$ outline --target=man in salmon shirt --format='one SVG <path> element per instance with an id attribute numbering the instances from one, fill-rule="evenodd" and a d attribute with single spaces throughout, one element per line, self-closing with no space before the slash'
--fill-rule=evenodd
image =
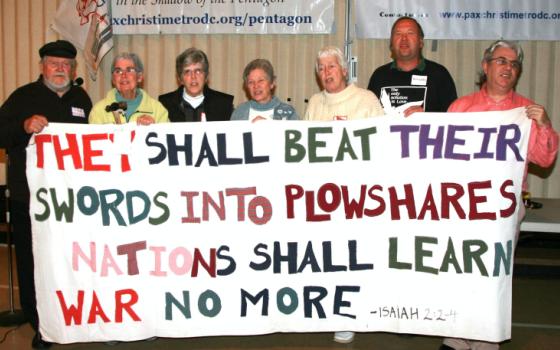
<path id="1" fill-rule="evenodd" d="M 450 105 L 448 112 L 464 112 L 497 111 L 508 110 L 520 107 L 525 107 L 527 117 L 533 120 L 531 127 L 528 148 L 528 152 L 523 183 L 523 190 L 527 190 L 526 178 L 528 162 L 534 163 L 542 167 L 548 167 L 552 165 L 557 154 L 559 138 L 558 134 L 552 127 L 551 122 L 544 107 L 518 94 L 514 90 L 522 70 L 523 52 L 521 48 L 517 43 L 503 40 L 498 40 L 485 50 L 482 62 L 482 70 L 479 83 L 480 90 L 471 94 L 458 99 Z M 499 344 L 464 339 L 446 338 L 439 350 L 457 349 L 455 350 L 471 349 L 482 350 L 499 349 Z"/>

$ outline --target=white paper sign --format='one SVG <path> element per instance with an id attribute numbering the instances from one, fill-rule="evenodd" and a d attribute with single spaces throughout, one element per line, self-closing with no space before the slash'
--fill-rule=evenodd
<path id="1" fill-rule="evenodd" d="M 32 140 L 27 152 L 27 176 L 30 182 L 36 288 L 41 331 L 46 340 L 62 343 L 116 340 L 129 341 L 153 337 L 182 337 L 262 334 L 276 332 L 321 332 L 341 330 L 399 332 L 499 341 L 511 337 L 511 283 L 513 271 L 513 242 L 518 224 L 519 202 L 530 124 L 522 109 L 505 112 L 459 113 L 419 113 L 409 118 L 387 116 L 355 121 L 323 122 L 258 122 L 172 123 L 147 126 L 51 124 Z"/>

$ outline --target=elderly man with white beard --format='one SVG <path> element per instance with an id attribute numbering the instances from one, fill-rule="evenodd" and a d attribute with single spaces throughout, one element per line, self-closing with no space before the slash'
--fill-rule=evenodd
<path id="1" fill-rule="evenodd" d="M 76 71 L 76 49 L 69 41 L 59 40 L 44 45 L 39 51 L 41 59 L 39 63 L 40 76 L 38 80 L 15 90 L 0 108 L 0 147 L 5 148 L 10 158 L 9 181 L 11 222 L 13 226 L 13 234 L 16 250 L 16 258 L 19 287 L 20 301 L 25 317 L 36 333 L 32 343 L 32 348 L 48 348 L 51 344 L 42 340 L 39 330 L 39 321 L 36 306 L 34 275 L 34 263 L 32 249 L 31 224 L 29 213 L 30 195 L 26 175 L 26 147 L 33 133 L 40 133 L 49 122 L 87 124 L 87 118 L 92 106 L 91 100 L 85 91 L 74 82 Z"/>

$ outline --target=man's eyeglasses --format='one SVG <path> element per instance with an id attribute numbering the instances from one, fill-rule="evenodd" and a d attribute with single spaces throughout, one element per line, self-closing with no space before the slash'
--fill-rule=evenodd
<path id="1" fill-rule="evenodd" d="M 114 74 L 118 75 L 122 75 L 126 72 L 128 74 L 132 74 L 137 72 L 137 69 L 134 67 L 128 67 L 124 69 L 119 68 L 115 68 L 113 71 Z"/>
<path id="2" fill-rule="evenodd" d="M 509 60 L 503 57 L 495 57 L 497 58 L 492 58 L 488 60 L 489 62 L 494 61 L 497 65 L 502 66 L 509 65 L 513 68 L 511 69 L 520 70 L 521 68 L 521 62 L 520 62 L 516 60 Z"/>

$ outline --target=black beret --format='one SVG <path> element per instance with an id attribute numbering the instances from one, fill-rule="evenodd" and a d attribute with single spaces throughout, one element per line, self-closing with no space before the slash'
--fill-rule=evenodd
<path id="1" fill-rule="evenodd" d="M 66 58 L 76 58 L 77 51 L 73 44 L 65 40 L 58 40 L 56 41 L 47 43 L 39 49 L 39 54 L 42 59 L 45 56 L 61 57 Z"/>

